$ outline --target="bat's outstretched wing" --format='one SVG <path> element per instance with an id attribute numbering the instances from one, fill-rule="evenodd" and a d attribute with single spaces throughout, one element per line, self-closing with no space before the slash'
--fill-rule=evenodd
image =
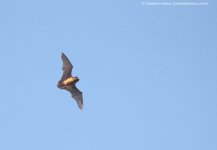
<path id="1" fill-rule="evenodd" d="M 78 106 L 81 110 L 83 107 L 83 99 L 82 92 L 78 89 L 77 89 L 75 85 L 69 85 L 64 88 L 64 89 L 70 92 L 72 96 L 76 101 L 78 105 Z"/>
<path id="2" fill-rule="evenodd" d="M 61 56 L 63 63 L 62 69 L 63 71 L 62 79 L 60 80 L 64 80 L 70 77 L 71 75 L 72 69 L 73 67 L 71 63 L 64 53 L 63 52 Z"/>

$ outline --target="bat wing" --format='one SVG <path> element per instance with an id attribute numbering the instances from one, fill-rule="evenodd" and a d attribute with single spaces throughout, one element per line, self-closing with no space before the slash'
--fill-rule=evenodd
<path id="1" fill-rule="evenodd" d="M 60 80 L 64 80 L 70 77 L 71 77 L 72 68 L 73 68 L 72 64 L 71 63 L 64 53 L 63 52 L 61 56 L 63 63 L 62 69 L 63 71 L 62 79 Z"/>
<path id="2" fill-rule="evenodd" d="M 76 101 L 78 105 L 78 106 L 81 110 L 83 107 L 83 99 L 82 92 L 78 89 L 77 88 L 75 85 L 70 85 L 72 86 L 69 85 L 64 88 L 64 89 L 70 92 L 72 96 Z"/>

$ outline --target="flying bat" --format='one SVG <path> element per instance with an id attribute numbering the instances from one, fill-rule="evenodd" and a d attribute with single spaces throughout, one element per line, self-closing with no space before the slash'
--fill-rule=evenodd
<path id="1" fill-rule="evenodd" d="M 82 92 L 77 88 L 75 84 L 79 81 L 79 78 L 77 77 L 73 77 L 72 74 L 73 65 L 71 63 L 64 53 L 62 53 L 61 58 L 62 58 L 63 66 L 62 65 L 63 74 L 61 80 L 58 82 L 57 87 L 61 89 L 61 90 L 64 89 L 70 92 L 72 97 L 76 100 L 78 106 L 82 111 L 83 105 L 83 101 Z"/>

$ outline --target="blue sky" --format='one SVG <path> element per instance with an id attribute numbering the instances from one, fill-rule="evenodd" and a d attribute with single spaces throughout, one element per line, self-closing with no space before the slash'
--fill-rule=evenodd
<path id="1" fill-rule="evenodd" d="M 0 16 L 1 20 L 0 29 L 0 47 L 1 53 L 0 57 L 1 79 L 0 110 L 0 149 L 5 150 L 74 150 L 167 150 L 217 150 L 217 144 L 217 58 L 217 32 L 216 28 L 217 24 L 216 16 L 217 12 L 216 3 L 210 0 L 208 6 L 158 7 L 146 7 L 141 5 L 142 1 L 138 0 L 131 1 L 121 0 L 100 1 L 96 0 L 88 1 L 50 0 L 44 1 L 10 0 L 0 2 Z M 84 101 L 84 110 L 80 111 L 68 92 L 59 90 L 56 86 L 62 75 L 61 51 L 65 53 L 74 65 L 73 74 L 81 79 L 76 86 L 83 91 Z"/>

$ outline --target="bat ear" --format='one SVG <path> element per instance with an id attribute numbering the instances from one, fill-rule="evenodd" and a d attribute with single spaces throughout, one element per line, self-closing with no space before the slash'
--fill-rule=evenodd
<path id="1" fill-rule="evenodd" d="M 65 55 L 62 51 L 61 54 L 62 56 Z"/>

